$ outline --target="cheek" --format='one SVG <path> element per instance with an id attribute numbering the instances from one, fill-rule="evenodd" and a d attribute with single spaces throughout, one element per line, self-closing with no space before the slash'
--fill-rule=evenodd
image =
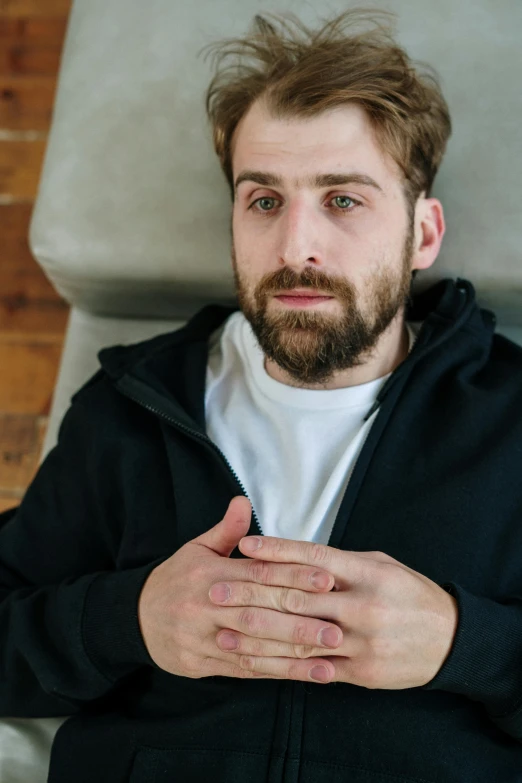
<path id="1" fill-rule="evenodd" d="M 232 212 L 232 226 L 234 243 L 238 256 L 241 252 L 241 256 L 251 256 L 256 253 L 258 246 L 263 243 L 263 237 L 258 235 L 251 223 L 242 211 L 243 207 L 239 206 Z"/>
<path id="2" fill-rule="evenodd" d="M 274 243 L 266 234 L 259 236 L 255 235 L 244 225 L 237 225 L 234 229 L 233 241 L 237 267 L 241 270 L 241 274 L 250 279 L 253 277 L 259 278 L 277 266 L 277 250 Z"/>

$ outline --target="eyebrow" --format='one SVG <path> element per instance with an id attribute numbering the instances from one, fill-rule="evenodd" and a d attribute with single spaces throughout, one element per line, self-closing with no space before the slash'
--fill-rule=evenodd
<path id="1" fill-rule="evenodd" d="M 353 183 L 369 186 L 383 193 L 385 192 L 373 178 L 360 172 L 353 171 L 345 173 L 329 173 L 312 175 L 304 180 L 305 186 L 317 189 L 319 188 L 337 186 Z M 283 178 L 278 175 L 261 171 L 249 170 L 245 170 L 239 174 L 235 181 L 235 190 L 242 182 L 249 181 L 268 187 L 283 185 Z"/>

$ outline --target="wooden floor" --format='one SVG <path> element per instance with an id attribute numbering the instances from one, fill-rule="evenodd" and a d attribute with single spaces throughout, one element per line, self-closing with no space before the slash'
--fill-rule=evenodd
<path id="1" fill-rule="evenodd" d="M 0 0 L 0 511 L 19 504 L 38 467 L 70 308 L 58 295 L 31 254 L 28 244 L 28 231 L 50 124 L 58 70 L 71 0 Z"/>

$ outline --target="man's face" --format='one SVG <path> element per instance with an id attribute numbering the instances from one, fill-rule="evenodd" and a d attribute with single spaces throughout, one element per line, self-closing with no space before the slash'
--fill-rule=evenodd
<path id="1" fill-rule="evenodd" d="M 380 151 L 365 112 L 356 104 L 337 108 L 310 119 L 274 120 L 261 103 L 254 104 L 235 130 L 232 148 L 234 182 L 250 171 L 237 186 L 232 216 L 232 259 L 239 305 L 252 328 L 264 353 L 300 385 L 326 383 L 335 372 L 365 363 L 380 337 L 396 318 L 401 318 L 410 290 L 415 237 L 401 189 L 399 171 L 392 159 Z M 337 175 L 355 172 L 371 177 L 381 189 L 359 182 L 311 182 L 318 175 Z M 320 294 L 323 298 L 280 297 L 296 288 L 298 293 Z M 277 182 L 264 180 L 252 171 L 279 178 Z"/>

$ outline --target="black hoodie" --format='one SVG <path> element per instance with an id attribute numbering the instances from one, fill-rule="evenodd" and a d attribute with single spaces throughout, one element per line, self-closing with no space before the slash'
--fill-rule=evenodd
<path id="1" fill-rule="evenodd" d="M 206 435 L 204 401 L 208 338 L 236 308 L 212 305 L 200 310 L 183 328 L 134 345 L 105 348 L 98 354 L 102 367 L 74 396 L 61 424 L 58 443 L 41 465 L 20 506 L 0 515 L 0 715 L 15 717 L 73 716 L 58 729 L 51 755 L 49 783 L 240 783 L 393 783 L 514 783 L 522 780 L 522 348 L 494 332 L 494 314 L 478 307 L 471 282 L 446 278 L 414 298 L 405 317 L 424 322 L 411 354 L 397 367 L 377 397 L 378 414 L 357 461 L 328 544 L 345 550 L 385 552 L 450 591 L 457 599 L 460 619 L 451 651 L 435 678 L 424 686 L 399 690 L 370 689 L 345 683 L 315 684 L 287 680 L 179 677 L 163 672 L 150 658 L 139 630 L 136 602 L 150 570 L 223 518 L 231 498 L 244 492 L 221 451 Z M 249 533 L 260 533 L 254 518 Z"/>

